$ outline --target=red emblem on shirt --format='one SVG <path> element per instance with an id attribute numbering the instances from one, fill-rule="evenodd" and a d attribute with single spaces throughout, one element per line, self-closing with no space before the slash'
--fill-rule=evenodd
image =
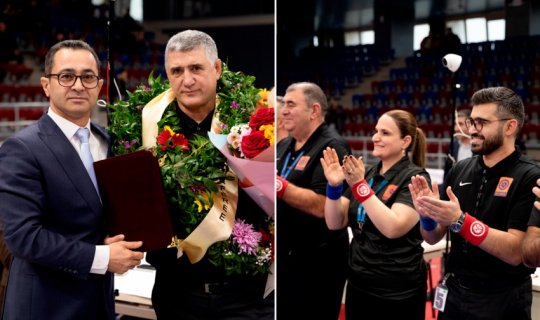
<path id="1" fill-rule="evenodd" d="M 509 177 L 501 177 L 499 181 L 496 189 L 494 195 L 500 197 L 506 197 L 508 193 L 508 191 L 513 181 L 513 178 Z"/>
<path id="2" fill-rule="evenodd" d="M 295 170 L 298 170 L 303 171 L 305 168 L 310 158 L 310 156 L 302 156 L 299 160 L 296 166 L 295 165 Z"/>
<path id="3" fill-rule="evenodd" d="M 393 194 L 396 190 L 397 189 L 397 185 L 393 184 L 390 184 L 386 189 L 382 197 L 382 200 L 385 201 L 389 199 Z"/>

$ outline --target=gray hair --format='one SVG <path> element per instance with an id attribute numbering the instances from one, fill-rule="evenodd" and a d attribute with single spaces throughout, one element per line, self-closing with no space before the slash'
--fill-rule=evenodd
<path id="1" fill-rule="evenodd" d="M 60 50 L 65 48 L 75 50 L 86 50 L 90 52 L 93 56 L 96 62 L 98 73 L 99 75 L 100 67 L 100 62 L 98 56 L 93 48 L 87 43 L 81 40 L 66 40 L 59 42 L 52 46 L 46 55 L 44 65 L 44 70 L 45 74 L 51 73 L 53 67 L 54 59 L 54 55 Z"/>
<path id="2" fill-rule="evenodd" d="M 216 45 L 213 39 L 207 34 L 201 31 L 195 30 L 186 30 L 176 34 L 170 38 L 167 44 L 165 51 L 165 65 L 167 65 L 167 52 L 189 52 L 202 46 L 205 50 L 206 56 L 211 64 L 214 64 L 218 58 L 218 53 Z"/>
<path id="3" fill-rule="evenodd" d="M 321 113 L 324 117 L 328 109 L 328 100 L 325 94 L 321 88 L 317 84 L 309 82 L 297 82 L 299 83 L 294 83 L 288 86 L 285 92 L 295 91 L 293 90 L 301 89 L 305 97 L 306 103 L 309 105 L 316 103 L 320 104 L 321 108 Z"/>

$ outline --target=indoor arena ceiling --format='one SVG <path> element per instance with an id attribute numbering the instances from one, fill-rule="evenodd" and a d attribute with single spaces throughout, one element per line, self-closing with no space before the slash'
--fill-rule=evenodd
<path id="1" fill-rule="evenodd" d="M 441 16 L 468 15 L 476 13 L 492 11 L 503 10 L 506 4 L 511 5 L 520 5 L 524 0 L 347 0 L 343 1 L 327 0 L 318 0 L 319 9 L 326 7 L 325 9 L 317 11 L 323 12 L 320 21 L 328 20 L 323 16 L 328 13 L 326 4 L 332 3 L 331 7 L 336 7 L 336 5 L 346 13 L 342 17 L 339 13 L 335 20 L 331 21 L 334 27 L 342 27 L 346 29 L 360 28 L 373 25 L 373 10 L 374 2 L 379 1 L 392 6 L 392 3 L 400 2 L 402 6 L 404 1 L 414 1 L 415 11 L 415 15 L 417 20 L 427 19 L 433 16 Z"/>

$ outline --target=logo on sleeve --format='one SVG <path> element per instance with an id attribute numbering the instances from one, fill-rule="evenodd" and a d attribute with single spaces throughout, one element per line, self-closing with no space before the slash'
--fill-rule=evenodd
<path id="1" fill-rule="evenodd" d="M 386 201 L 393 195 L 397 188 L 397 185 L 393 184 L 390 184 L 386 189 L 382 197 L 382 200 L 385 201 Z"/>
<path id="2" fill-rule="evenodd" d="M 510 187 L 513 181 L 513 178 L 509 177 L 501 177 L 499 181 L 496 189 L 494 195 L 500 197 L 506 197 L 508 193 Z"/>

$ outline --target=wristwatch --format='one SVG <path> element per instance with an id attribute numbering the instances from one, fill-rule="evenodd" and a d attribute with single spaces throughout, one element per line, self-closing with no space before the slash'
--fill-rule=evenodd
<path id="1" fill-rule="evenodd" d="M 465 213 L 462 211 L 460 216 L 457 221 L 453 222 L 449 227 L 451 231 L 455 233 L 459 233 L 461 230 L 463 226 L 465 218 Z"/>

